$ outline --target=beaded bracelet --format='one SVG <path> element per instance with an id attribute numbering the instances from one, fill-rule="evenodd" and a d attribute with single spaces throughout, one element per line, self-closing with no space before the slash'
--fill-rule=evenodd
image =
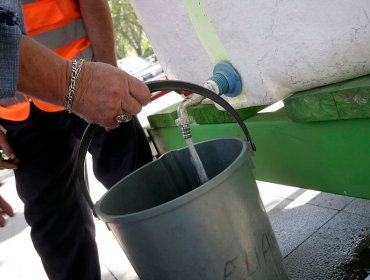
<path id="1" fill-rule="evenodd" d="M 74 96 L 76 83 L 79 75 L 82 69 L 84 63 L 84 59 L 79 59 L 81 60 L 72 60 L 72 68 L 70 81 L 68 89 L 63 106 L 70 114 L 72 111 L 73 98 Z"/>

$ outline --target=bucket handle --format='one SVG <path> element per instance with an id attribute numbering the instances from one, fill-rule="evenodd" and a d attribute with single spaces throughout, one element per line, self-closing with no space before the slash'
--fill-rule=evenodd
<path id="1" fill-rule="evenodd" d="M 253 151 L 257 151 L 249 132 L 244 122 L 235 109 L 224 99 L 218 95 L 204 87 L 192 83 L 174 80 L 166 80 L 164 81 L 154 81 L 146 83 L 151 93 L 167 90 L 178 91 L 187 91 L 198 94 L 213 101 L 222 107 L 232 115 L 241 128 L 247 140 Z M 96 129 L 99 126 L 95 124 L 88 124 L 81 139 L 77 160 L 77 166 L 78 180 L 83 194 L 95 217 L 98 217 L 95 210 L 95 205 L 90 196 L 88 184 L 86 179 L 87 177 L 85 165 L 85 158 Z"/>

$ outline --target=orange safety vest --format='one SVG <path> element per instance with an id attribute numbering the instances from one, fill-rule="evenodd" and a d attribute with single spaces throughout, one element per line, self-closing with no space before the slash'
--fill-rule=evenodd
<path id="1" fill-rule="evenodd" d="M 22 4 L 27 34 L 37 41 L 51 49 L 56 53 L 67 59 L 82 57 L 91 60 L 92 56 L 92 52 L 91 43 L 88 38 L 84 27 L 78 1 L 74 0 L 22 0 Z M 21 121 L 28 118 L 30 111 L 30 99 L 17 92 L 15 97 L 8 100 L 0 100 L 0 118 L 13 121 Z M 54 112 L 63 111 L 62 107 L 49 104 L 32 98 L 32 102 L 40 109 L 47 112 Z"/>

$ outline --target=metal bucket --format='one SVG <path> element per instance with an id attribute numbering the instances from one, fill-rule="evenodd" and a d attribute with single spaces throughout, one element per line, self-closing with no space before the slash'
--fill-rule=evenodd
<path id="1" fill-rule="evenodd" d="M 128 257 L 141 280 L 211 280 L 222 279 L 226 280 L 237 279 L 287 279 L 280 252 L 272 229 L 259 195 L 258 189 L 252 172 L 253 166 L 250 156 L 249 145 L 243 140 L 236 138 L 225 138 L 199 143 L 195 146 L 210 180 L 201 186 L 187 148 L 169 152 L 126 177 L 109 190 L 95 205 L 96 215 L 108 225 Z"/>

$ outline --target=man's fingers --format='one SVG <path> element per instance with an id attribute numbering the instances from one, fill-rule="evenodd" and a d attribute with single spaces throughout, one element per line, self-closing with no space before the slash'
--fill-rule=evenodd
<path id="1" fill-rule="evenodd" d="M 140 113 L 142 109 L 142 105 L 137 101 L 137 99 L 131 97 L 127 100 L 123 100 L 121 103 L 121 110 L 118 115 L 122 114 L 127 113 L 131 115 L 136 115 Z"/>
<path id="2" fill-rule="evenodd" d="M 13 170 L 18 168 L 17 164 L 5 161 L 1 161 L 0 164 L 0 170 L 5 169 L 11 169 Z"/>
<path id="3" fill-rule="evenodd" d="M 4 227 L 6 223 L 5 215 L 10 216 L 8 217 L 13 217 L 14 215 L 13 209 L 11 207 L 0 195 L 0 227 Z"/>
<path id="4" fill-rule="evenodd" d="M 2 216 L 2 213 L 0 213 L 0 227 L 4 227 L 6 222 L 5 218 Z"/>
<path id="5" fill-rule="evenodd" d="M 8 143 L 9 142 L 6 142 L 2 144 L 1 147 L 3 151 L 2 153 L 3 155 L 1 156 L 5 159 L 7 159 L 7 158 L 12 160 L 16 159 L 16 155 L 14 153 L 12 149 Z"/>
<path id="6" fill-rule="evenodd" d="M 19 163 L 19 159 L 9 160 L 5 160 L 1 158 L 0 159 L 0 170 L 5 169 L 17 169 L 18 165 L 17 164 Z"/>
<path id="7" fill-rule="evenodd" d="M 85 67 L 79 79 L 74 97 L 73 106 L 73 111 L 88 122 L 98 124 L 109 130 L 117 127 L 122 120 L 116 116 L 131 115 L 136 115 L 141 111 L 143 106 L 147 105 L 150 101 L 150 92 L 148 88 L 144 83 L 121 70 L 115 67 L 102 63 L 85 63 Z"/>
<path id="8" fill-rule="evenodd" d="M 1 125 L 0 128 L 0 147 L 3 152 L 4 155 L 2 156 L 8 158 L 12 160 L 16 158 L 16 157 L 10 145 L 9 144 L 6 133 L 6 131 Z"/>
<path id="9" fill-rule="evenodd" d="M 139 80 L 135 78 L 133 78 L 129 80 L 129 85 L 130 93 L 133 98 L 137 100 L 138 103 L 142 106 L 143 106 L 147 105 L 150 101 L 151 95 L 149 89 L 144 83 Z"/>
<path id="10" fill-rule="evenodd" d="M 11 207 L 0 195 L 0 209 L 7 215 L 11 217 L 15 216 L 14 215 L 13 209 Z M 0 216 L 2 216 L 1 214 Z"/>

